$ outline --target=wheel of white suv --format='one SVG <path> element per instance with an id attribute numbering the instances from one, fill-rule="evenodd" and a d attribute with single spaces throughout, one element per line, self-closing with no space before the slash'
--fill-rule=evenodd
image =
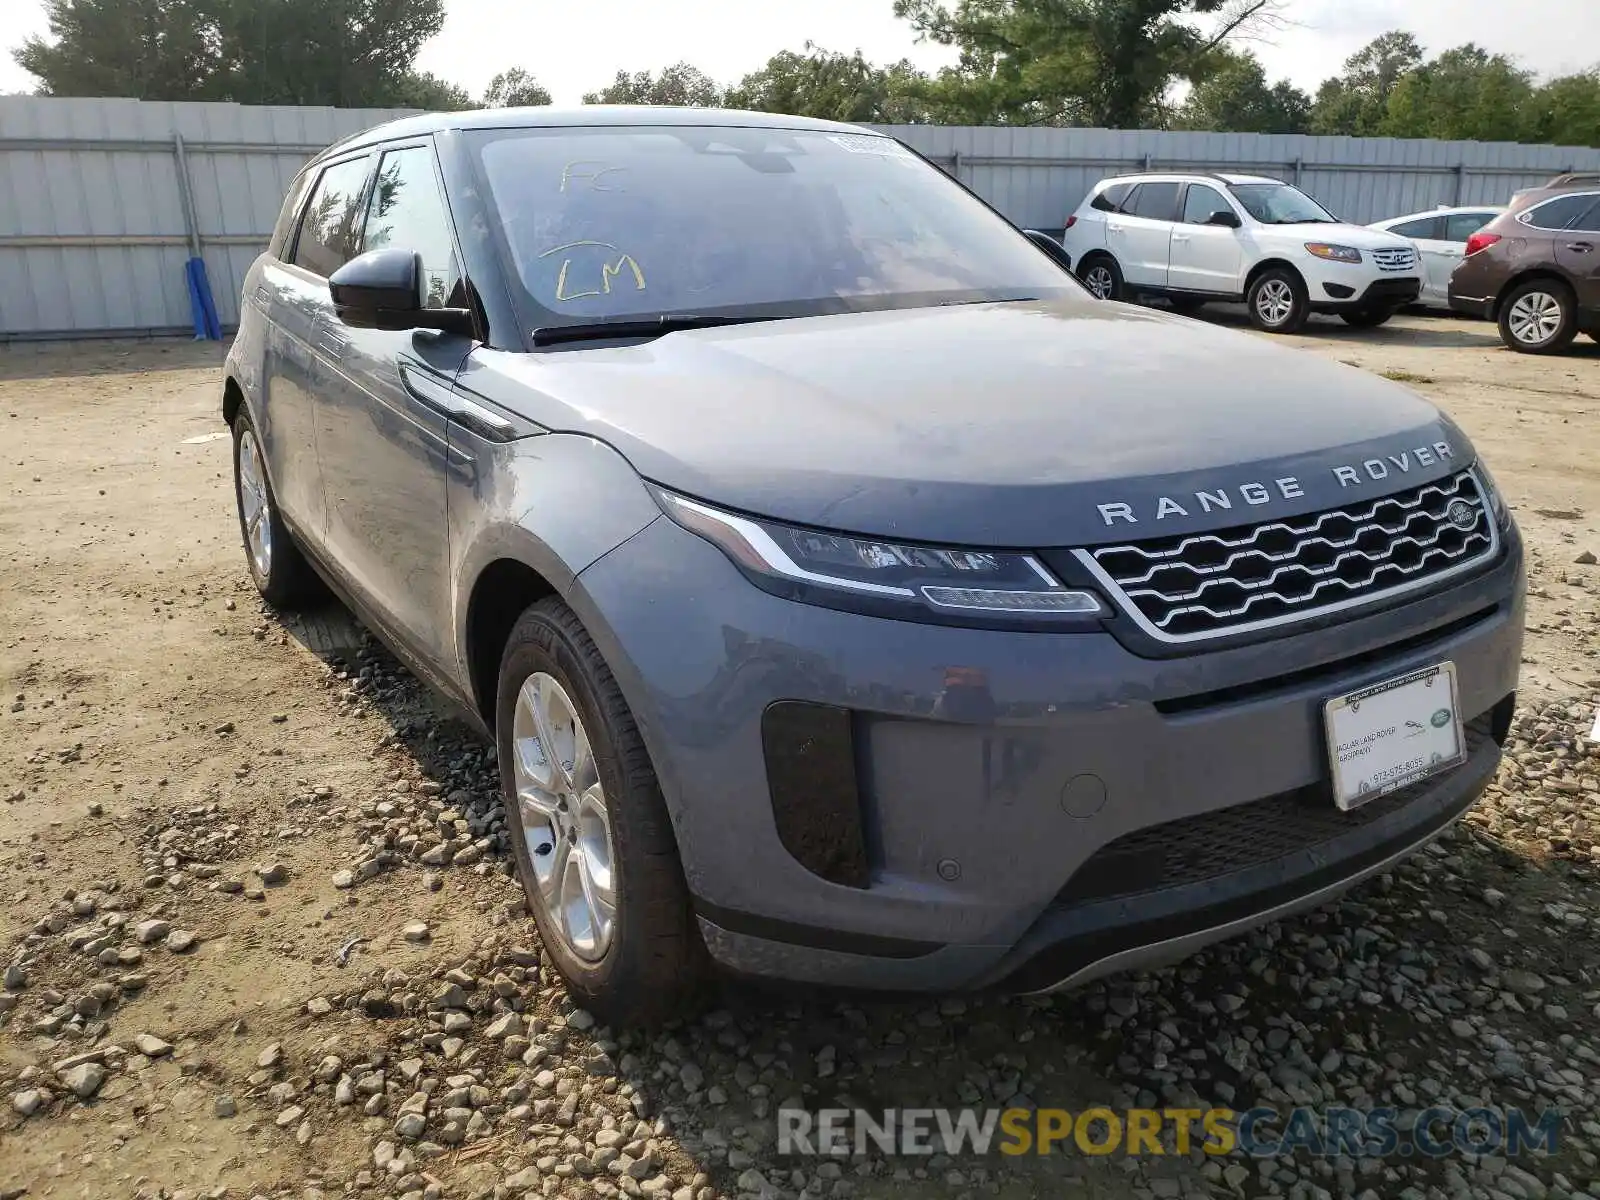
<path id="1" fill-rule="evenodd" d="M 699 997 L 709 961 L 694 918 L 668 814 L 648 752 L 611 672 L 586 630 L 569 608 L 553 597 L 528 608 L 513 629 L 503 654 L 498 686 L 496 733 L 507 823 L 518 873 L 547 954 L 577 1003 L 615 1025 L 651 1024 L 678 1014 Z"/>
<path id="2" fill-rule="evenodd" d="M 1364 329 L 1381 327 L 1395 316 L 1395 310 L 1387 308 L 1367 308 L 1344 312 L 1340 314 L 1344 322 L 1354 328 Z"/>
<path id="3" fill-rule="evenodd" d="M 1500 305 L 1498 325 L 1503 342 L 1514 351 L 1530 354 L 1554 354 L 1565 350 L 1577 336 L 1577 310 L 1575 297 L 1565 284 L 1555 280 L 1535 279 L 1515 288 Z"/>
<path id="4" fill-rule="evenodd" d="M 1296 272 L 1284 267 L 1273 267 L 1253 278 L 1246 295 L 1246 301 L 1251 321 L 1261 331 L 1277 334 L 1292 334 L 1301 331 L 1309 316 L 1309 303 L 1304 282 Z"/>
<path id="5" fill-rule="evenodd" d="M 260 438 L 250 419 L 247 409 L 241 405 L 232 425 L 235 490 L 241 534 L 251 577 L 263 598 L 276 607 L 290 610 L 322 597 L 321 584 L 282 520 L 267 472 Z"/>
<path id="6" fill-rule="evenodd" d="M 1087 255 L 1080 268 L 1079 278 L 1095 297 L 1102 300 L 1116 301 L 1122 297 L 1124 282 L 1119 266 L 1111 256 L 1102 253 Z"/>

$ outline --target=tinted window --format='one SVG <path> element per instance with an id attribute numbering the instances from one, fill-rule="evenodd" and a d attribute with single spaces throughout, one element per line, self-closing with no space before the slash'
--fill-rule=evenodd
<path id="1" fill-rule="evenodd" d="M 1111 212 L 1120 211 L 1121 206 L 1133 189 L 1133 185 L 1127 183 L 1111 184 L 1093 198 L 1091 206 L 1097 210 Z"/>
<path id="2" fill-rule="evenodd" d="M 421 255 L 424 281 L 425 307 L 466 307 L 465 297 L 458 292 L 461 282 L 450 221 L 436 178 L 432 150 L 426 146 L 387 152 L 381 160 L 369 205 L 361 247 L 362 252 L 386 248 L 411 250 Z"/>
<path id="3" fill-rule="evenodd" d="M 1439 218 L 1425 218 L 1402 223 L 1389 227 L 1388 232 L 1409 239 L 1437 239 L 1439 235 Z"/>
<path id="4" fill-rule="evenodd" d="M 1337 219 L 1304 193 L 1289 185 L 1281 183 L 1237 184 L 1230 186 L 1230 191 L 1251 216 L 1264 224 L 1337 223 Z"/>
<path id="5" fill-rule="evenodd" d="M 1519 221 L 1538 229 L 1559 230 L 1570 228 L 1572 223 L 1585 215 L 1595 202 L 1594 195 L 1576 194 L 1556 198 L 1536 206 L 1520 216 Z"/>
<path id="6" fill-rule="evenodd" d="M 326 278 L 352 257 L 356 231 L 360 223 L 362 202 L 369 161 L 363 158 L 328 167 L 318 182 L 304 216 L 292 262 Z"/>
<path id="7" fill-rule="evenodd" d="M 1125 210 L 1130 215 L 1147 219 L 1169 221 L 1176 220 L 1180 183 L 1146 183 L 1139 186 Z"/>
<path id="8" fill-rule="evenodd" d="M 282 258 L 292 238 L 296 220 L 312 178 L 312 172 L 302 172 L 292 181 L 283 206 L 269 242 L 269 252 L 272 256 Z"/>
<path id="9" fill-rule="evenodd" d="M 1233 208 L 1217 190 L 1204 185 L 1190 185 L 1185 202 L 1183 217 L 1183 222 L 1191 224 L 1207 224 L 1213 213 L 1220 212 L 1232 214 Z"/>
<path id="10" fill-rule="evenodd" d="M 1584 232 L 1600 232 L 1600 199 L 1595 199 L 1593 206 L 1585 213 L 1568 226 L 1571 230 Z"/>
<path id="11" fill-rule="evenodd" d="M 1474 234 L 1493 221 L 1498 214 L 1490 212 L 1462 213 L 1449 215 L 1446 220 L 1446 228 L 1443 240 L 1454 243 L 1463 244 Z"/>
<path id="12" fill-rule="evenodd" d="M 1082 297 L 1083 291 L 1016 229 L 935 168 L 890 139 L 875 136 L 764 128 L 665 126 L 482 130 L 468 134 L 488 185 L 486 198 L 531 320 L 537 325 L 689 312 L 777 317 L 1024 298 Z"/>

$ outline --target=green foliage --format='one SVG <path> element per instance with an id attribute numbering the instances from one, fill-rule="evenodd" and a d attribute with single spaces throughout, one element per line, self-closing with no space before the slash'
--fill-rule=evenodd
<path id="1" fill-rule="evenodd" d="M 1305 133 L 1310 116 L 1311 98 L 1285 80 L 1269 86 L 1261 63 L 1252 52 L 1236 53 L 1220 47 L 1212 55 L 1172 124 L 1178 129 L 1265 133 Z"/>
<path id="2" fill-rule="evenodd" d="M 1494 140 L 1514 141 L 1522 121 L 1521 113 L 1534 93 L 1530 73 L 1517 68 L 1511 60 L 1469 44 L 1445 52 L 1408 73 L 1394 86 L 1379 130 L 1387 137 Z"/>
<path id="3" fill-rule="evenodd" d="M 1600 68 L 1588 72 L 1554 79 L 1536 91 L 1526 104 L 1523 112 L 1522 141 L 1561 145 L 1600 146 Z"/>
<path id="4" fill-rule="evenodd" d="M 1343 74 L 1327 81 L 1320 88 L 1311 115 L 1310 132 L 1317 134 L 1359 136 L 1378 136 L 1384 122 L 1390 97 L 1402 79 L 1422 64 L 1425 54 L 1414 35 L 1399 30 L 1381 36 L 1346 61 Z"/>
<path id="5" fill-rule="evenodd" d="M 613 83 L 600 91 L 586 94 L 583 98 L 584 104 L 634 104 L 697 107 L 715 107 L 721 102 L 722 92 L 713 80 L 691 64 L 680 62 L 663 70 L 658 78 L 646 70 L 632 75 L 619 70 Z"/>
<path id="6" fill-rule="evenodd" d="M 492 79 L 483 99 L 483 107 L 492 108 L 526 106 L 549 106 L 552 102 L 552 97 L 548 90 L 538 83 L 532 74 L 519 66 L 499 73 Z"/>
<path id="7" fill-rule="evenodd" d="M 808 41 L 802 54 L 787 50 L 773 56 L 763 68 L 748 75 L 726 92 L 723 102 L 728 107 L 852 122 L 913 123 L 928 120 L 928 106 L 922 94 L 928 80 L 907 60 L 881 68 L 867 61 L 858 49 L 853 55 L 827 51 Z"/>
<path id="8" fill-rule="evenodd" d="M 21 66 L 39 78 L 44 95 L 117 95 L 156 100 L 225 100 L 261 104 L 312 104 L 356 107 L 409 105 L 421 100 L 450 106 L 466 99 L 459 89 L 411 71 L 419 47 L 443 27 L 443 0 L 47 0 L 46 10 L 52 41 L 30 37 L 14 55 Z"/>

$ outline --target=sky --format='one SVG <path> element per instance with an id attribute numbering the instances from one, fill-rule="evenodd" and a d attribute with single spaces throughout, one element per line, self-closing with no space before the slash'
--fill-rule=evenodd
<path id="1" fill-rule="evenodd" d="M 781 49 L 800 49 L 808 39 L 830 50 L 861 50 L 875 62 L 909 57 L 921 67 L 934 68 L 954 60 L 947 48 L 917 44 L 910 26 L 893 18 L 892 0 L 448 0 L 444 31 L 424 47 L 417 66 L 480 94 L 496 72 L 517 65 L 529 70 L 552 91 L 557 103 L 574 103 L 611 80 L 617 71 L 657 70 L 679 60 L 689 60 L 723 84 L 733 82 Z M 1565 74 L 1600 64 L 1600 3 L 1595 0 L 1542 0 L 1535 19 L 1516 20 L 1506 0 L 1297 0 L 1288 0 L 1286 12 L 1293 24 L 1253 44 L 1274 79 L 1286 77 L 1309 92 L 1373 37 L 1398 26 L 1413 31 L 1431 52 L 1472 40 L 1493 51 L 1510 54 L 1541 75 Z M 15 65 L 10 52 L 29 35 L 47 33 L 42 0 L 0 0 L 5 19 L 0 35 L 0 92 L 32 89 L 33 79 Z"/>

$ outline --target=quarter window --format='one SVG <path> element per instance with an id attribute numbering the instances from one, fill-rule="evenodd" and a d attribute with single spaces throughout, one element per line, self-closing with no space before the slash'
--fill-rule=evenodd
<path id="1" fill-rule="evenodd" d="M 1489 212 L 1451 214 L 1446 221 L 1446 228 L 1444 240 L 1451 243 L 1464 244 L 1474 233 L 1478 232 L 1495 219 L 1496 214 Z"/>
<path id="2" fill-rule="evenodd" d="M 1125 211 L 1128 215 L 1159 221 L 1176 221 L 1180 183 L 1145 183 L 1138 187 Z"/>
<path id="3" fill-rule="evenodd" d="M 362 252 L 388 248 L 411 250 L 422 257 L 424 308 L 466 307 L 451 223 L 436 178 L 432 148 L 421 146 L 386 152 L 381 161 L 369 203 L 361 245 Z"/>
<path id="4" fill-rule="evenodd" d="M 353 256 L 356 231 L 359 225 L 370 159 L 364 157 L 329 166 L 318 182 L 304 216 L 292 262 L 322 277 L 329 276 Z"/>
<path id="5" fill-rule="evenodd" d="M 1431 217 L 1407 222 L 1389 227 L 1388 232 L 1403 238 L 1431 240 L 1439 238 L 1439 218 Z"/>
<path id="6" fill-rule="evenodd" d="M 1518 219 L 1521 223 L 1537 229 L 1552 230 L 1563 230 L 1571 228 L 1573 222 L 1583 217 L 1597 201 L 1593 194 L 1576 194 L 1558 197 L 1537 206 L 1520 215 Z"/>
<path id="7" fill-rule="evenodd" d="M 1118 212 L 1133 189 L 1133 185 L 1127 183 L 1111 184 L 1095 195 L 1090 206 L 1097 210 L 1107 212 Z"/>
<path id="8" fill-rule="evenodd" d="M 1183 223 L 1201 225 L 1209 223 L 1211 216 L 1216 212 L 1233 213 L 1232 207 L 1218 191 L 1205 185 L 1190 184 L 1186 197 L 1183 216 Z"/>

